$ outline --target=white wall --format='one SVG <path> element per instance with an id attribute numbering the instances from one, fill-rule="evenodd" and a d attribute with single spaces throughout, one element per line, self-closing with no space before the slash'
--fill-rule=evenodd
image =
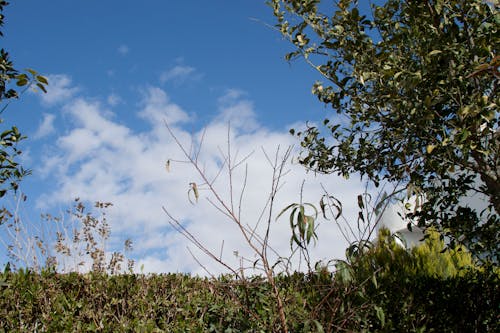
<path id="1" fill-rule="evenodd" d="M 413 197 L 408 200 L 410 210 L 406 209 L 402 203 L 398 203 L 387 206 L 381 217 L 379 224 L 377 226 L 377 230 L 383 227 L 387 228 L 393 233 L 399 233 L 404 239 L 408 247 L 412 247 L 419 244 L 424 235 L 422 230 L 414 225 L 411 233 L 407 227 L 407 220 L 405 223 L 404 218 L 405 214 L 413 210 L 415 206 L 415 198 Z M 488 199 L 485 195 L 481 194 L 476 191 L 470 191 L 468 196 L 459 201 L 459 205 L 470 207 L 478 212 L 478 213 L 488 207 Z M 480 187 L 480 181 L 479 178 L 476 182 L 476 186 Z"/>

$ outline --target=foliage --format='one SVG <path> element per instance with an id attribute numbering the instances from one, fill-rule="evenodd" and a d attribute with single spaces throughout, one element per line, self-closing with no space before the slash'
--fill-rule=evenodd
<path id="1" fill-rule="evenodd" d="M 230 201 L 224 201 L 215 189 L 215 178 L 210 180 L 200 167 L 197 154 L 185 153 L 186 158 L 199 172 L 202 182 L 191 182 L 188 194 L 199 200 L 198 184 L 211 191 L 214 205 L 234 222 L 261 261 L 265 277 L 246 277 L 242 271 L 234 270 L 234 275 L 208 279 L 177 274 L 146 275 L 127 274 L 117 275 L 125 258 L 120 253 L 113 254 L 108 264 L 105 250 L 110 231 L 104 211 L 110 204 L 96 203 L 95 208 L 103 213 L 96 218 L 78 199 L 70 212 L 70 229 L 61 219 L 46 215 L 46 222 L 63 226 L 56 234 L 56 256 L 41 271 L 29 268 L 12 272 L 8 265 L 0 277 L 0 332 L 23 331 L 256 332 L 328 332 L 341 331 L 374 332 L 405 331 L 409 332 L 499 331 L 500 284 L 498 271 L 477 267 L 465 248 L 451 245 L 445 253 L 441 232 L 449 230 L 454 237 L 457 230 L 444 224 L 460 213 L 465 222 L 472 221 L 472 241 L 490 251 L 495 245 L 485 238 L 483 226 L 490 228 L 495 238 L 496 198 L 489 192 L 496 185 L 489 180 L 497 130 L 496 109 L 496 58 L 491 56 L 493 45 L 474 60 L 480 64 L 471 72 L 467 54 L 454 54 L 444 35 L 449 31 L 460 41 L 460 31 L 466 31 L 465 22 L 453 25 L 449 20 L 461 20 L 444 1 L 426 2 L 431 14 L 447 13 L 443 21 L 437 20 L 419 30 L 422 35 L 434 26 L 441 48 L 413 54 L 413 46 L 423 47 L 410 37 L 408 14 L 416 14 L 416 22 L 423 23 L 419 3 L 389 1 L 376 12 L 372 21 L 379 25 L 380 43 L 370 43 L 368 36 L 362 37 L 361 30 L 376 27 L 360 15 L 352 1 L 340 1 L 331 33 L 337 37 L 312 48 L 305 29 L 312 24 L 320 28 L 332 25 L 330 21 L 314 21 L 319 17 L 315 9 L 319 1 L 281 1 L 290 5 L 289 11 L 311 14 L 301 28 L 285 26 L 277 0 L 274 4 L 281 26 L 308 60 L 333 52 L 341 59 L 347 57 L 340 46 L 359 47 L 374 59 L 375 69 L 367 75 L 368 61 L 357 53 L 346 64 L 333 61 L 317 68 L 336 85 L 339 91 L 318 84 L 314 86 L 320 99 L 352 117 L 351 127 L 331 127 L 334 137 L 350 144 L 337 145 L 319 157 L 313 154 L 319 147 L 328 148 L 318 129 L 310 128 L 303 135 L 304 145 L 313 155 L 305 156 L 303 163 L 320 171 L 334 171 L 340 161 L 348 162 L 340 172 L 346 175 L 357 170 L 374 181 L 409 181 L 415 191 L 423 191 L 430 203 L 447 208 L 440 213 L 451 215 L 441 219 L 438 231 L 428 229 L 425 243 L 409 252 L 399 246 L 387 231 L 382 231 L 374 244 L 364 240 L 349 249 L 348 261 L 339 261 L 335 274 L 320 266 L 314 273 L 277 274 L 267 257 L 270 216 L 264 238 L 258 238 L 253 230 L 241 222 L 239 211 L 233 208 L 232 187 Z M 472 181 L 467 172 L 479 175 L 484 184 L 482 191 L 491 196 L 491 208 L 487 223 L 481 224 L 466 212 L 451 209 L 451 203 L 471 189 Z M 317 238 L 314 225 L 318 212 L 310 203 L 289 204 L 279 215 L 289 211 L 293 234 L 291 242 L 303 249 Z M 432 62 L 436 58 L 448 63 L 452 71 L 466 71 L 461 81 L 452 75 L 459 87 L 449 86 L 447 93 L 440 90 L 427 102 L 418 100 L 430 75 L 423 63 L 434 69 L 440 68 Z M 422 103 L 442 120 L 428 119 L 429 137 L 409 138 L 397 131 L 393 134 L 399 141 L 393 141 L 386 132 L 400 126 L 405 135 L 418 129 L 411 122 L 429 114 L 419 108 Z M 59 273 L 56 265 L 65 263 L 65 258 L 76 259 L 76 267 L 82 266 L 82 257 L 91 263 L 90 273 Z M 277 153 L 273 164 L 273 184 L 269 199 L 270 213 L 289 151 L 280 163 Z M 28 70 L 33 77 L 17 73 L 3 81 L 7 85 L 10 79 L 22 87 L 35 83 L 42 91 L 47 81 Z M 171 220 L 171 224 L 203 251 L 223 265 L 222 259 L 210 252 L 165 210 Z M 441 96 L 460 96 L 466 89 L 469 104 L 459 105 L 470 109 L 455 116 L 456 106 Z M 327 195 L 320 202 L 321 211 L 325 216 L 326 199 L 337 212 L 333 216 L 338 219 L 342 210 L 339 201 Z M 403 58 L 391 58 L 390 53 L 412 55 L 405 71 L 391 73 L 391 68 L 403 67 Z M 473 108 L 476 86 L 488 92 L 480 100 L 490 105 Z M 231 171 L 243 161 L 233 161 L 230 148 L 223 157 L 231 178 Z M 483 27 L 476 31 L 479 47 L 491 27 Z M 4 89 L 2 100 L 14 98 L 17 92 Z M 436 201 L 441 190 L 451 195 L 449 201 Z M 363 196 L 358 196 L 358 206 L 362 212 L 368 209 Z M 420 216 L 425 222 L 436 216 L 426 216 L 431 210 L 424 207 Z M 488 162 L 477 170 L 467 164 L 484 160 Z M 395 94 L 385 98 L 370 95 L 370 91 Z M 439 142 L 432 141 L 439 125 L 443 126 Z M 396 38 L 403 38 L 407 47 L 397 48 Z M 391 149 L 400 153 L 395 160 L 386 155 Z M 458 60 L 463 61 L 465 69 L 454 66 Z M 457 175 L 448 173 L 450 167 L 457 167 Z M 490 78 L 490 86 L 483 82 L 484 76 Z M 373 167 L 367 162 L 374 153 Z M 485 11 L 486 7 L 477 2 L 479 10 Z M 391 67 L 384 70 L 381 60 Z M 481 138 L 474 131 L 480 126 Z M 414 92 L 415 101 L 406 95 Z M 430 183 L 431 178 L 442 184 Z M 311 207 L 314 214 L 305 213 Z M 365 221 L 361 212 L 359 222 Z"/>
<path id="2" fill-rule="evenodd" d="M 498 272 L 476 268 L 470 255 L 463 249 L 457 248 L 441 253 L 445 246 L 437 233 L 429 230 L 424 244 L 411 251 L 407 251 L 397 243 L 387 230 L 382 230 L 376 242 L 370 247 L 368 241 L 358 247 L 359 251 L 349 251 L 348 261 L 338 261 L 336 273 L 329 272 L 326 267 L 317 267 L 317 271 L 308 273 L 278 274 L 272 281 L 258 276 L 241 279 L 234 275 L 204 278 L 178 274 L 155 275 L 115 274 L 117 270 L 106 270 L 95 236 L 101 233 L 109 235 L 109 229 L 103 219 L 88 214 L 80 202 L 76 201 L 74 215 L 83 221 L 83 229 L 70 237 L 86 239 L 88 249 L 96 258 L 89 273 L 58 273 L 53 265 L 38 272 L 28 268 L 11 271 L 9 264 L 0 276 L 0 331 L 138 331 L 171 332 L 201 331 L 214 332 L 282 332 L 281 314 L 276 304 L 275 290 L 282 300 L 289 330 L 295 332 L 332 332 L 341 331 L 374 332 L 402 331 L 415 332 L 432 330 L 452 333 L 463 328 L 468 331 L 494 331 L 499 328 L 497 310 L 500 305 Z M 73 251 L 74 247 L 58 244 L 64 253 Z M 97 208 L 105 209 L 107 205 L 96 203 Z"/>
<path id="3" fill-rule="evenodd" d="M 449 237 L 452 245 L 457 241 L 464 243 L 478 258 L 498 261 L 500 229 L 498 215 L 500 211 L 498 85 L 500 58 L 498 54 L 500 13 L 497 1 L 494 5 L 481 0 L 436 0 L 414 1 L 388 0 L 371 3 L 370 11 L 353 0 L 339 0 L 330 7 L 317 0 L 271 0 L 270 4 L 277 19 L 277 28 L 283 36 L 293 43 L 295 50 L 286 56 L 288 60 L 301 57 L 323 76 L 327 83 L 316 82 L 311 90 L 319 99 L 341 116 L 330 115 L 324 122 L 325 128 L 311 126 L 298 134 L 305 150 L 301 163 L 315 171 L 345 175 L 359 173 L 378 186 L 382 182 L 402 182 L 408 185 L 408 196 L 421 195 L 426 200 L 415 215 L 421 226 L 432 224 L 440 233 Z M 475 192 L 488 197 L 488 209 L 475 212 L 460 201 Z"/>
<path id="4" fill-rule="evenodd" d="M 69 218 L 68 224 L 62 219 L 47 215 L 44 216 L 47 222 L 51 223 L 59 224 L 54 247 L 57 256 L 53 258 L 52 267 L 63 272 L 78 271 L 91 262 L 90 270 L 97 273 L 102 273 L 106 272 L 112 275 L 122 272 L 122 263 L 127 262 L 127 272 L 132 272 L 134 261 L 125 257 L 124 253 L 118 252 L 113 252 L 110 256 L 106 254 L 107 248 L 107 242 L 111 235 L 111 228 L 107 221 L 106 210 L 113 205 L 108 202 L 95 202 L 94 207 L 95 211 L 88 210 L 86 206 L 77 197 L 72 210 L 66 211 Z M 124 243 L 124 252 L 132 251 L 132 241 L 128 238 Z"/>
<path id="5" fill-rule="evenodd" d="M 344 301 L 364 306 L 364 312 L 356 323 L 358 331 L 405 332 L 417 332 L 430 331 L 445 332 L 468 331 L 494 331 L 498 328 L 497 311 L 500 301 L 498 296 L 500 277 L 498 271 L 481 269 L 475 265 L 471 255 L 462 247 L 447 249 L 436 231 L 428 230 L 424 243 L 408 251 L 397 243 L 395 236 L 384 228 L 379 233 L 375 243 L 352 256 L 348 256 L 348 261 L 338 261 L 335 279 L 345 286 L 358 287 L 361 293 L 348 295 Z"/>
<path id="6" fill-rule="evenodd" d="M 1 314 L 0 331 L 128 331 L 173 332 L 199 331 L 208 332 L 274 332 L 279 326 L 275 306 L 269 285 L 258 278 L 253 281 L 252 288 L 246 288 L 244 284 L 225 277 L 214 280 L 177 274 L 159 275 L 127 275 L 109 276 L 97 273 L 83 275 L 74 273 L 68 274 L 59 274 L 52 272 L 37 274 L 27 271 L 20 271 L 16 273 L 4 273 L 2 277 L 5 286 L 0 287 L 1 299 Z M 304 315 L 301 304 L 295 303 L 290 309 L 290 315 L 294 315 L 299 322 Z M 249 309 L 241 304 L 245 302 L 251 302 Z"/>
<path id="7" fill-rule="evenodd" d="M 446 248 L 444 241 L 440 237 L 438 232 L 431 228 L 426 231 L 425 241 L 422 244 L 411 249 L 411 253 L 415 261 L 415 269 L 421 274 L 433 277 L 446 278 L 458 276 L 463 276 L 471 269 L 477 269 L 473 259 L 469 252 L 462 246 L 456 246 L 453 248 Z"/>
<path id="8" fill-rule="evenodd" d="M 15 68 L 6 50 L 1 47 L 0 54 L 0 114 L 3 113 L 12 100 L 17 99 L 21 93 L 30 87 L 37 87 L 44 92 L 46 92 L 47 79 L 31 69 L 27 69 L 26 72 L 22 72 Z M 15 125 L 8 129 L 3 130 L 0 134 L 0 198 L 4 196 L 9 190 L 17 190 L 19 181 L 30 172 L 24 169 L 16 160 L 18 156 L 22 153 L 17 147 L 17 143 L 25 138 L 19 131 Z M 9 3 L 5 1 L 0 1 L 0 28 L 3 27 L 4 21 L 3 9 Z M 9 212 L 4 208 L 0 214 L 0 224 L 5 219 L 11 217 Z M 0 29 L 0 31 L 0 37 L 4 35 Z M 19 88 L 24 89 L 21 91 L 15 90 Z"/>
<path id="9" fill-rule="evenodd" d="M 277 219 L 287 211 L 291 210 L 289 215 L 290 227 L 292 231 L 292 236 L 290 242 L 291 248 L 293 248 L 294 243 L 304 249 L 309 245 L 310 241 L 318 239 L 315 230 L 315 221 L 318 215 L 318 212 L 314 205 L 307 203 L 292 203 L 283 209 L 276 218 Z M 307 206 L 315 213 L 312 215 L 307 215 L 305 212 Z"/>
<path id="10" fill-rule="evenodd" d="M 247 284 L 227 276 L 211 279 L 178 274 L 152 275 L 108 275 L 100 273 L 77 274 L 77 273 L 61 274 L 48 270 L 38 274 L 26 269 L 15 272 L 4 271 L 0 277 L 0 332 L 53 331 L 95 331 L 104 332 L 127 331 L 168 332 L 276 332 L 280 330 L 279 317 L 272 293 L 272 286 L 262 278 L 255 277 Z M 371 280 L 358 286 L 338 282 L 331 273 L 324 271 L 308 274 L 279 275 L 276 280 L 285 302 L 289 328 L 294 332 L 330 332 L 345 331 L 368 332 L 418 332 L 419 328 L 429 331 L 449 332 L 464 331 L 494 331 L 499 328 L 497 310 L 500 303 L 497 277 L 477 271 L 466 276 L 443 279 L 422 275 L 393 276 L 392 280 L 377 276 L 377 288 Z"/>
<path id="11" fill-rule="evenodd" d="M 436 231 L 430 228 L 426 232 L 424 242 L 416 247 L 407 250 L 397 242 L 398 235 L 392 235 L 388 229 L 380 229 L 375 243 L 370 243 L 358 252 L 348 252 L 347 257 L 350 265 L 354 266 L 357 274 L 361 276 L 355 279 L 360 280 L 368 277 L 375 271 L 378 276 L 385 275 L 389 276 L 408 275 L 414 275 L 418 274 L 432 277 L 443 278 L 462 276 L 469 270 L 474 270 L 478 269 L 469 252 L 462 246 L 456 246 L 453 248 L 446 248 L 444 242 Z M 352 277 L 347 280 L 354 279 Z"/>

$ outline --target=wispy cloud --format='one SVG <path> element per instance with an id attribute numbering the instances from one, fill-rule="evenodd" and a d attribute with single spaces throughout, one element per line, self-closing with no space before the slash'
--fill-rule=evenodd
<path id="1" fill-rule="evenodd" d="M 246 131 L 253 131 L 258 129 L 259 125 L 256 118 L 252 101 L 245 98 L 245 94 L 242 90 L 228 89 L 225 94 L 218 99 L 219 109 L 219 114 L 213 121 L 216 123 L 224 123 L 239 130 Z"/>
<path id="2" fill-rule="evenodd" d="M 122 98 L 116 94 L 109 94 L 107 98 L 107 103 L 111 106 L 115 106 L 123 102 Z"/>
<path id="3" fill-rule="evenodd" d="M 202 79 L 202 74 L 197 71 L 196 68 L 190 66 L 184 65 L 176 65 L 168 70 L 161 73 L 160 76 L 160 83 L 173 82 L 176 84 L 180 84 L 184 83 L 188 81 L 196 81 Z"/>
<path id="4" fill-rule="evenodd" d="M 296 140 L 286 132 L 274 132 L 257 123 L 252 102 L 238 91 L 229 91 L 220 99 L 218 116 L 203 129 L 188 131 L 181 126 L 190 119 L 188 113 L 169 99 L 165 91 L 151 86 L 144 94 L 142 102 L 135 114 L 149 126 L 146 130 L 138 132 L 127 126 L 115 122 L 111 111 L 107 110 L 99 103 L 79 98 L 72 100 L 64 107 L 72 122 L 69 130 L 57 139 L 54 149 L 44 157 L 43 166 L 47 174 L 54 173 L 58 175 L 56 189 L 40 198 L 37 203 L 45 208 L 70 202 L 75 197 L 92 202 L 99 200 L 114 202 L 109 217 L 113 232 L 124 238 L 131 237 L 135 243 L 137 267 L 143 265 L 145 272 L 170 271 L 204 273 L 195 261 L 186 259 L 189 242 L 170 227 L 161 207 L 165 207 L 209 249 L 219 253 L 224 243 L 222 257 L 236 267 L 240 264 L 235 252 L 250 259 L 255 259 L 242 238 L 237 227 L 205 200 L 209 193 L 193 167 L 180 161 L 185 159 L 176 143 L 165 128 L 164 120 L 168 122 L 178 138 L 188 149 L 201 148 L 198 155 L 200 165 L 210 178 L 222 197 L 229 201 L 231 193 L 238 197 L 243 190 L 241 215 L 244 223 L 252 226 L 259 221 L 262 210 L 266 208 L 273 175 L 269 162 L 279 147 L 280 155 Z M 295 164 L 287 164 L 288 173 L 275 202 L 275 210 L 272 219 L 270 244 L 283 255 L 289 252 L 290 229 L 286 218 L 274 222 L 275 215 L 287 204 L 301 200 L 316 203 L 323 193 L 320 184 L 346 201 L 344 211 L 354 216 L 356 195 L 364 188 L 356 181 L 346 181 L 335 176 L 319 177 L 305 173 L 303 168 Z M 346 244 L 333 224 L 324 222 L 318 231 L 321 240 L 312 251 L 312 260 L 342 257 Z M 216 178 L 225 159 L 221 154 L 229 147 L 234 161 L 242 161 L 243 157 L 249 156 L 235 171 L 230 180 L 224 172 Z M 192 181 L 200 185 L 200 200 L 195 206 L 188 201 L 189 185 Z M 193 249 L 212 273 L 222 272 L 222 268 Z M 244 114 L 242 122 L 236 120 L 237 111 Z M 166 160 L 171 160 L 170 173 L 165 168 Z M 232 128 L 228 132 L 227 119 L 232 119 Z"/>
<path id="5" fill-rule="evenodd" d="M 130 51 L 130 49 L 127 45 L 123 44 L 121 45 L 117 48 L 117 52 L 121 55 L 123 56 L 127 55 Z"/>
<path id="6" fill-rule="evenodd" d="M 33 136 L 35 139 L 39 139 L 47 136 L 51 134 L 55 131 L 54 123 L 56 116 L 53 114 L 43 113 L 43 118 L 37 130 Z"/>
<path id="7" fill-rule="evenodd" d="M 171 103 L 166 93 L 162 89 L 155 87 L 149 87 L 143 94 L 142 106 L 143 106 L 142 110 L 137 114 L 142 118 L 147 119 L 155 128 L 158 124 L 162 124 L 166 121 L 171 124 L 175 124 L 181 122 L 185 122 L 189 120 L 189 115 L 177 105 L 173 103 Z"/>
<path id="8" fill-rule="evenodd" d="M 44 104 L 49 105 L 49 106 L 65 102 L 72 98 L 79 90 L 79 88 L 72 85 L 72 80 L 70 76 L 63 74 L 52 74 L 47 76 L 49 83 L 46 94 L 39 94 Z"/>

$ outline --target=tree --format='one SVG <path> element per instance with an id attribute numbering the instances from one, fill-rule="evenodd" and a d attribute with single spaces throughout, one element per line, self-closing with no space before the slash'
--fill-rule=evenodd
<path id="1" fill-rule="evenodd" d="M 4 112 L 12 100 L 19 98 L 20 94 L 30 87 L 37 87 L 44 92 L 46 92 L 47 79 L 44 76 L 38 75 L 36 71 L 28 68 L 25 73 L 15 69 L 7 51 L 3 47 L 0 51 L 0 114 Z M 17 143 L 25 138 L 19 131 L 15 125 L 0 133 L 0 198 L 4 196 L 9 190 L 17 190 L 19 181 L 30 172 L 24 169 L 15 159 L 22 153 L 17 147 Z M 0 1 L 0 28 L 3 27 L 4 21 L 3 9 L 9 3 L 5 1 Z M 0 224 L 9 214 L 4 208 L 0 213 Z M 0 31 L 0 37 L 4 35 L 0 29 Z M 15 90 L 19 88 L 24 89 L 21 91 Z M 14 83 L 17 88 L 14 88 Z"/>
<path id="2" fill-rule="evenodd" d="M 354 286 L 359 292 L 344 296 L 344 304 L 357 304 L 361 311 L 352 330 L 358 332 L 424 332 L 428 331 L 449 332 L 482 332 L 498 330 L 497 310 L 499 302 L 498 291 L 499 274 L 476 266 L 470 254 L 461 245 L 444 252 L 445 245 L 436 231 L 430 228 L 426 232 L 429 236 L 423 243 L 416 247 L 408 250 L 397 243 L 396 237 L 386 229 L 380 229 L 376 242 L 363 247 L 362 251 L 348 253 L 347 261 L 338 261 L 335 281 L 347 287 Z"/>
<path id="3" fill-rule="evenodd" d="M 445 252 L 446 247 L 444 241 L 439 237 L 439 233 L 429 227 L 426 232 L 428 236 L 423 243 L 411 249 L 411 253 L 414 258 L 416 270 L 421 273 L 430 276 L 442 278 L 448 278 L 456 276 L 462 276 L 470 270 L 476 269 L 471 254 L 462 246 L 458 246 Z"/>
<path id="4" fill-rule="evenodd" d="M 360 252 L 348 252 L 347 261 L 339 261 L 338 268 L 348 270 L 339 275 L 339 279 L 346 281 L 354 280 L 361 283 L 375 274 L 377 278 L 383 278 L 399 279 L 403 276 L 414 276 L 419 275 L 443 279 L 461 276 L 478 269 L 468 251 L 462 246 L 455 246 L 447 251 L 443 251 L 446 247 L 436 231 L 430 228 L 426 231 L 427 237 L 423 243 L 411 249 L 405 249 L 396 240 L 399 236 L 393 234 L 387 229 L 383 228 L 378 231 L 376 242 L 366 244 Z"/>
<path id="5" fill-rule="evenodd" d="M 489 259 L 497 263 L 499 258 L 500 168 L 500 137 L 498 111 L 499 98 L 498 89 L 500 58 L 498 54 L 500 17 L 499 5 L 481 0 L 389 0 L 373 2 L 367 10 L 354 0 L 338 0 L 330 7 L 317 0 L 271 0 L 270 4 L 277 19 L 277 30 L 294 45 L 294 51 L 286 55 L 287 61 L 301 57 L 327 81 L 314 83 L 312 90 L 319 100 L 332 108 L 337 115 L 330 115 L 324 121 L 324 127 L 311 125 L 304 131 L 296 133 L 301 139 L 304 150 L 300 161 L 306 167 L 322 173 L 337 173 L 346 177 L 356 172 L 377 186 L 384 182 L 402 183 L 407 189 L 408 197 L 416 195 L 426 199 L 412 216 L 420 226 L 433 226 L 453 243 L 462 242 L 480 259 Z M 488 198 L 485 210 L 471 209 L 463 200 L 475 192 Z M 331 15 L 322 14 L 320 10 L 327 10 Z"/>

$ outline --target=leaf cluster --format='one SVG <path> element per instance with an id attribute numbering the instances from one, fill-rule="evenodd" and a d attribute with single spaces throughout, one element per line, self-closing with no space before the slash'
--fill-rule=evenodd
<path id="1" fill-rule="evenodd" d="M 295 244 L 304 249 L 308 246 L 311 240 L 317 241 L 316 227 L 315 224 L 318 214 L 316 207 L 310 203 L 292 203 L 283 209 L 276 218 L 277 219 L 290 209 L 289 221 L 292 234 L 290 245 L 292 249 L 294 244 Z M 313 211 L 313 215 L 306 214 L 306 208 L 308 207 Z"/>
<path id="2" fill-rule="evenodd" d="M 427 201 L 424 213 L 416 216 L 422 226 L 432 224 L 458 241 L 462 236 L 481 241 L 481 246 L 471 249 L 482 256 L 497 257 L 499 247 L 493 247 L 486 232 L 481 226 L 485 220 L 498 239 L 498 215 L 500 211 L 500 144 L 498 108 L 499 103 L 498 82 L 500 12 L 498 6 L 481 0 L 436 0 L 414 1 L 389 0 L 371 3 L 368 11 L 353 0 L 340 0 L 329 6 L 317 0 L 269 0 L 277 20 L 277 30 L 294 45 L 294 51 L 285 56 L 288 61 L 300 56 L 324 78 L 313 85 L 312 92 L 335 113 L 324 120 L 324 126 L 309 126 L 305 131 L 297 132 L 304 150 L 300 163 L 318 172 L 341 174 L 346 177 L 356 172 L 378 185 L 382 182 L 402 182 L 408 184 L 408 196 L 423 195 Z M 462 232 L 455 227 L 460 214 L 456 209 L 460 200 L 475 193 L 487 197 L 488 211 L 475 213 L 476 218 L 469 221 L 470 228 Z M 451 203 L 440 200 L 443 196 L 451 196 Z"/>
<path id="3" fill-rule="evenodd" d="M 46 92 L 46 87 L 48 83 L 47 79 L 32 69 L 28 69 L 24 72 L 18 70 L 14 66 L 7 51 L 3 47 L 0 50 L 0 114 L 3 113 L 12 100 L 17 99 L 27 89 L 31 87 L 38 87 L 41 91 Z M 9 190 L 17 190 L 19 181 L 25 176 L 29 174 L 29 171 L 24 169 L 17 161 L 18 156 L 22 153 L 17 147 L 18 142 L 26 138 L 21 134 L 15 125 L 10 128 L 2 131 L 0 135 L 0 198 L 4 196 Z M 5 1 L 0 1 L 0 30 L 4 24 L 4 17 L 3 12 L 4 8 L 9 3 Z M 2 215 L 1 224 L 6 216 Z M 0 31 L 0 37 L 4 36 L 1 30 Z M 17 90 L 22 87 L 21 91 Z"/>
<path id="4" fill-rule="evenodd" d="M 258 278 L 253 279 L 250 286 L 224 276 L 217 279 L 207 279 L 178 274 L 156 275 L 122 275 L 110 276 L 98 273 L 80 274 L 60 274 L 53 272 L 44 272 L 40 274 L 22 270 L 15 273 L 5 272 L 1 277 L 3 284 L 0 288 L 1 317 L 0 331 L 95 331 L 104 332 L 127 331 L 172 332 L 200 331 L 207 332 L 268 332 L 279 331 L 278 316 L 269 284 Z M 285 293 L 290 302 L 287 308 L 290 316 L 301 322 L 307 314 L 303 309 L 303 303 L 298 303 L 300 294 L 291 295 L 291 290 Z"/>
<path id="5" fill-rule="evenodd" d="M 0 332 L 45 331 L 104 332 L 128 331 L 169 332 L 201 331 L 206 332 L 280 332 L 279 320 L 270 284 L 258 276 L 244 283 L 226 275 L 210 279 L 178 274 L 146 275 L 129 274 L 112 276 L 95 272 L 84 274 L 60 274 L 50 270 L 37 273 L 28 270 L 0 272 Z M 477 271 L 445 279 L 424 274 L 399 274 L 355 275 L 359 282 L 351 283 L 341 280 L 340 270 L 333 274 L 324 269 L 308 274 L 278 275 L 276 282 L 285 301 L 288 324 L 292 332 L 334 332 L 338 331 L 379 332 L 401 331 L 418 332 L 433 330 L 442 332 L 469 331 L 494 331 L 499 328 L 496 309 L 500 306 L 498 275 Z M 389 259 L 385 270 L 395 270 Z M 359 265 L 353 263 L 351 267 L 356 273 Z"/>
<path id="6" fill-rule="evenodd" d="M 497 268 L 477 266 L 471 255 L 463 247 L 447 248 L 435 230 L 429 229 L 423 244 L 410 250 L 405 250 L 388 230 L 382 229 L 379 233 L 376 241 L 368 246 L 363 246 L 362 251 L 349 251 L 347 261 L 341 261 L 337 263 L 336 281 L 347 287 L 358 288 L 359 292 L 349 294 L 344 301 L 364 306 L 358 319 L 356 331 L 379 332 L 425 332 L 429 331 L 448 332 L 498 331 L 497 308 L 500 303 L 498 295 L 500 274 Z"/>

